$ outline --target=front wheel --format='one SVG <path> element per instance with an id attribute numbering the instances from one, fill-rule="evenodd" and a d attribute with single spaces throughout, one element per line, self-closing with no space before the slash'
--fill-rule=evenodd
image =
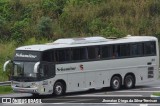
<path id="1" fill-rule="evenodd" d="M 124 80 L 124 84 L 125 88 L 129 89 L 134 87 L 135 85 L 135 80 L 133 76 L 131 75 L 127 75 Z"/>
<path id="2" fill-rule="evenodd" d="M 117 90 L 121 88 L 121 82 L 122 82 L 120 77 L 118 76 L 114 76 L 111 80 L 111 87 L 113 90 Z"/>
<path id="3" fill-rule="evenodd" d="M 61 82 L 56 82 L 54 86 L 54 90 L 53 91 L 56 96 L 58 96 L 63 95 L 65 91 L 64 86 Z"/>

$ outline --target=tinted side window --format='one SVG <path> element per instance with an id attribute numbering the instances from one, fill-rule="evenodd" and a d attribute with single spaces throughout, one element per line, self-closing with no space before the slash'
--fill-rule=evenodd
<path id="1" fill-rule="evenodd" d="M 100 58 L 100 51 L 99 47 L 94 47 L 96 46 L 92 47 L 87 47 L 88 53 L 88 59 L 95 59 Z"/>
<path id="2" fill-rule="evenodd" d="M 88 57 L 87 48 L 72 48 L 71 55 L 72 60 L 81 60 L 88 59 Z"/>
<path id="3" fill-rule="evenodd" d="M 57 62 L 61 62 L 70 61 L 70 49 L 63 49 L 61 50 L 55 50 L 55 59 L 56 57 L 55 61 Z"/>
<path id="4" fill-rule="evenodd" d="M 155 42 L 145 42 L 144 45 L 144 54 L 147 55 L 155 55 L 156 53 L 156 48 L 155 44 L 156 46 Z"/>
<path id="5" fill-rule="evenodd" d="M 39 77 L 43 78 L 47 78 L 52 77 L 55 75 L 55 70 L 53 69 L 55 69 L 54 65 L 49 63 L 44 63 L 46 64 L 41 64 L 40 66 L 39 73 Z"/>
<path id="6" fill-rule="evenodd" d="M 110 45 L 105 45 L 107 46 L 102 46 L 101 49 L 101 54 L 102 56 L 100 57 L 105 58 L 111 58 L 113 53 L 113 47 Z"/>
<path id="7" fill-rule="evenodd" d="M 45 61 L 50 62 L 54 61 L 54 51 L 52 50 L 48 50 L 50 51 L 44 51 L 42 57 L 42 61 Z"/>
<path id="8" fill-rule="evenodd" d="M 139 56 L 143 55 L 143 44 L 142 43 L 139 43 L 135 44 L 131 44 L 131 55 L 134 56 Z"/>
<path id="9" fill-rule="evenodd" d="M 113 49 L 112 58 L 115 58 L 120 57 L 120 45 L 113 45 Z"/>
<path id="10" fill-rule="evenodd" d="M 120 45 L 120 56 L 124 57 L 122 56 L 126 57 L 124 56 L 130 56 L 130 45 L 128 44 L 122 44 L 124 45 Z"/>

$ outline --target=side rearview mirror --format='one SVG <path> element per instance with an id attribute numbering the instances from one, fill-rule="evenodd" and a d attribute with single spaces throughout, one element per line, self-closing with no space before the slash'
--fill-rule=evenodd
<path id="1" fill-rule="evenodd" d="M 3 66 L 3 70 L 5 73 L 7 65 L 12 61 L 10 60 L 9 60 L 5 62 Z"/>
<path id="2" fill-rule="evenodd" d="M 35 63 L 34 68 L 34 73 L 38 73 L 38 70 L 40 62 L 36 62 L 38 63 Z"/>

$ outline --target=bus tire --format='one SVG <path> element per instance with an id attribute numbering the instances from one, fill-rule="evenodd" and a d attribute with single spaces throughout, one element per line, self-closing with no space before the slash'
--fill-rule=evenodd
<path id="1" fill-rule="evenodd" d="M 65 91 L 65 89 L 63 83 L 59 82 L 56 82 L 54 85 L 53 91 L 54 95 L 59 96 L 63 95 Z"/>
<path id="2" fill-rule="evenodd" d="M 111 80 L 111 87 L 113 90 L 117 90 L 121 88 L 121 83 L 122 85 L 121 81 L 122 82 L 120 77 L 118 76 L 113 76 Z"/>
<path id="3" fill-rule="evenodd" d="M 134 79 L 133 75 L 127 75 L 124 80 L 124 84 L 125 88 L 129 89 L 134 87 L 135 85 L 135 77 Z"/>

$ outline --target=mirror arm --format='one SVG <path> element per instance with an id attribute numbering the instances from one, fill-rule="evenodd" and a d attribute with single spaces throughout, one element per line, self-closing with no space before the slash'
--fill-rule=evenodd
<path id="1" fill-rule="evenodd" d="M 5 62 L 3 66 L 3 70 L 5 73 L 7 65 L 11 62 L 13 61 L 9 60 Z"/>
<path id="2" fill-rule="evenodd" d="M 34 73 L 38 73 L 38 69 L 40 62 L 36 62 L 38 63 L 35 63 L 34 68 Z"/>

